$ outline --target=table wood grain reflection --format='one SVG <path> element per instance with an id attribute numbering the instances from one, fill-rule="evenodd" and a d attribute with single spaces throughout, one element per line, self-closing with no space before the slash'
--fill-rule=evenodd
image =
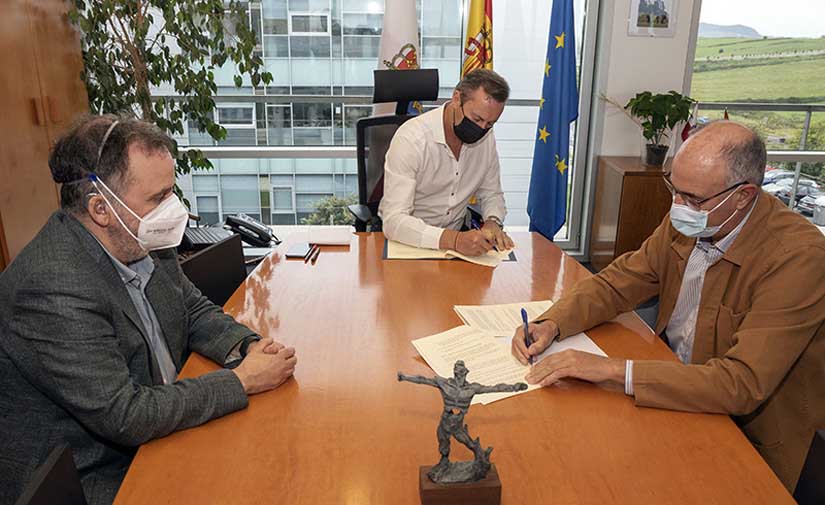
<path id="1" fill-rule="evenodd" d="M 383 235 L 357 233 L 349 247 L 324 247 L 315 265 L 283 258 L 283 250 L 301 237 L 292 237 L 258 267 L 225 305 L 225 309 L 250 327 L 296 348 L 300 360 L 294 378 L 277 390 L 250 397 L 250 408 L 146 444 L 140 449 L 116 499 L 117 505 L 138 504 L 418 504 L 418 466 L 438 462 L 435 433 L 442 402 L 435 390 L 396 382 L 396 372 L 428 374 L 429 370 L 409 341 L 462 324 L 451 307 L 456 304 L 489 304 L 556 298 L 590 273 L 538 234 L 515 233 L 517 262 L 505 262 L 494 270 L 458 261 L 382 261 Z M 728 417 L 637 408 L 626 395 L 581 382 L 568 382 L 489 405 L 473 407 L 467 417 L 471 435 L 494 447 L 492 457 L 502 478 L 504 504 L 759 504 L 794 503 L 788 493 Z M 671 351 L 634 315 L 626 314 L 587 333 L 608 355 L 637 359 L 674 359 Z M 182 375 L 195 376 L 216 368 L 216 364 L 193 354 Z M 453 457 L 470 459 L 471 453 L 453 443 Z"/>

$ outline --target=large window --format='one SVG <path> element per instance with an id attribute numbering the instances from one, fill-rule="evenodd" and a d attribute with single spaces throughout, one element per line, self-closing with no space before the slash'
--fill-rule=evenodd
<path id="1" fill-rule="evenodd" d="M 250 22 L 261 37 L 260 50 L 266 69 L 272 73 L 274 82 L 262 89 L 233 88 L 234 69 L 229 66 L 218 75 L 220 94 L 259 95 L 247 103 L 218 101 L 214 117 L 228 132 L 221 145 L 316 146 L 354 146 L 357 120 L 371 115 L 372 71 L 377 68 L 384 13 L 384 0 L 263 0 L 250 3 Z M 502 182 L 508 207 L 507 226 L 527 226 L 526 209 L 540 93 L 552 0 L 520 0 L 511 2 L 494 1 L 494 66 L 511 83 L 512 99 L 495 129 L 501 163 Z M 220 217 L 241 208 L 273 223 L 298 223 L 322 197 L 353 195 L 357 190 L 355 160 L 324 160 L 320 165 L 306 166 L 307 160 L 261 160 L 218 161 L 217 187 L 207 194 L 196 188 L 195 195 L 211 199 L 196 202 L 211 210 L 217 201 Z M 441 98 L 448 98 L 459 79 L 463 49 L 466 0 L 416 0 L 421 49 L 420 62 L 423 68 L 438 68 Z M 582 176 L 574 160 L 570 174 L 571 213 L 568 222 L 577 227 L 580 219 Z M 577 52 L 581 63 L 583 51 L 586 0 L 575 0 Z M 188 139 L 191 145 L 215 145 L 209 136 L 190 125 Z M 558 243 L 573 245 L 576 237 L 564 229 Z M 575 133 L 571 133 L 572 157 L 576 157 Z M 227 179 L 223 174 L 252 179 Z M 256 186 L 254 178 L 265 177 Z"/>
<path id="2" fill-rule="evenodd" d="M 818 111 L 815 105 L 825 103 L 823 72 L 825 68 L 825 3 L 802 0 L 786 0 L 782 5 L 781 11 L 798 13 L 792 16 L 777 15 L 776 5 L 744 0 L 703 0 L 692 77 L 691 96 L 700 101 L 698 120 L 700 124 L 724 117 L 726 108 L 731 119 L 744 123 L 762 135 L 769 150 L 825 150 L 825 112 Z M 780 177 L 780 170 L 795 171 L 797 163 L 769 163 L 768 173 L 778 170 L 767 177 L 765 189 L 805 214 L 811 214 L 811 206 L 797 206 L 808 193 L 825 192 L 825 163 L 798 164 L 802 175 L 796 196 L 791 196 L 793 177 Z"/>

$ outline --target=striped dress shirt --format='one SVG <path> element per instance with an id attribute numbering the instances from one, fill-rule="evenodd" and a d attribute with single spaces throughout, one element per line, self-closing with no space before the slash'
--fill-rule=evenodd
<path id="1" fill-rule="evenodd" d="M 707 239 L 698 239 L 688 260 L 674 310 L 666 329 L 669 344 L 682 363 L 690 364 L 692 355 L 696 323 L 706 271 L 713 265 L 720 260 L 733 243 L 750 216 L 755 206 L 756 200 L 743 220 L 726 236 L 714 243 Z M 633 360 L 628 360 L 626 364 L 625 381 L 625 394 L 633 395 L 632 371 L 633 367 Z"/>

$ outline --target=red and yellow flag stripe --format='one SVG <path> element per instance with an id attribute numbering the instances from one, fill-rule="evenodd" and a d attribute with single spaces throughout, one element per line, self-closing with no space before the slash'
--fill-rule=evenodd
<path id="1" fill-rule="evenodd" d="M 461 73 L 462 77 L 471 71 L 480 68 L 493 69 L 493 63 L 492 0 L 471 0 L 468 17 L 467 38 L 464 50 L 464 59 Z"/>

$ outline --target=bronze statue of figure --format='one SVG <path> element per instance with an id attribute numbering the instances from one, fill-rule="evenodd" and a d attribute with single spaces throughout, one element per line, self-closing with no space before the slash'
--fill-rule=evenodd
<path id="1" fill-rule="evenodd" d="M 398 380 L 432 386 L 440 389 L 444 406 L 437 432 L 440 460 L 428 473 L 429 478 L 434 482 L 441 484 L 477 481 L 485 477 L 490 468 L 489 456 L 493 448 L 482 449 L 477 437 L 474 441 L 469 435 L 467 425 L 463 423 L 465 415 L 469 409 L 472 398 L 477 394 L 500 392 L 513 392 L 527 389 L 527 385 L 523 383 L 488 386 L 465 381 L 469 371 L 460 359 L 454 366 L 454 378 L 445 378 L 437 375 L 431 378 L 420 376 L 408 376 L 398 372 Z M 449 459 L 451 436 L 473 452 L 475 460 L 451 463 Z"/>

